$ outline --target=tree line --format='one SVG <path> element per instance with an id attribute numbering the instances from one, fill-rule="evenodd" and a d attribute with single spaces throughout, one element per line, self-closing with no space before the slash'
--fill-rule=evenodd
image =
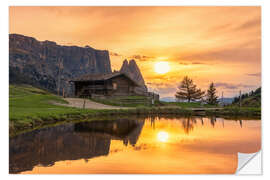
<path id="1" fill-rule="evenodd" d="M 241 96 L 241 100 L 243 100 L 249 97 L 254 97 L 256 99 L 261 99 L 261 87 L 257 88 L 254 92 L 253 89 L 251 92 L 242 94 Z M 234 104 L 239 103 L 240 99 L 239 95 L 238 97 L 234 97 L 233 101 L 232 103 Z"/>
<path id="2" fill-rule="evenodd" d="M 203 97 L 207 97 L 206 98 L 205 100 L 207 104 L 213 105 L 217 105 L 218 103 L 218 99 L 216 87 L 215 88 L 213 81 L 212 84 L 211 82 L 207 91 L 203 91 L 195 85 L 192 79 L 187 76 L 185 76 L 178 87 L 178 90 L 175 95 L 176 99 L 181 100 L 185 100 L 188 102 L 196 101 L 199 100 L 203 100 Z"/>

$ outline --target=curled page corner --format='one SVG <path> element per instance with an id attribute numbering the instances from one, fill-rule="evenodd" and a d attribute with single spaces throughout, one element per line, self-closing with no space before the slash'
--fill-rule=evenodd
<path id="1" fill-rule="evenodd" d="M 261 150 L 255 153 L 238 153 L 238 164 L 237 169 L 235 174 L 238 175 L 260 175 L 262 174 L 261 157 Z"/>

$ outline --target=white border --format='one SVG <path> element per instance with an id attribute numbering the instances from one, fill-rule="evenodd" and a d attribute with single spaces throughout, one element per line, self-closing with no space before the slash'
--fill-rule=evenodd
<path id="1" fill-rule="evenodd" d="M 205 0 L 183 0 L 179 1 L 173 0 L 154 0 L 156 1 L 150 0 L 98 0 L 94 1 L 88 0 L 48 0 L 44 1 L 38 0 L 10 0 L 8 5 L 23 5 L 25 6 L 30 5 L 30 6 L 37 5 L 51 5 L 55 6 L 59 5 L 64 6 L 77 6 L 82 5 L 84 6 L 89 5 L 100 6 L 98 5 L 107 6 L 112 6 L 110 5 L 116 6 L 120 5 L 121 6 L 151 6 L 149 5 L 156 6 L 174 6 L 178 5 L 183 6 L 206 6 L 208 5 L 213 6 L 211 5 L 217 6 L 215 5 L 222 6 L 249 6 L 260 5 L 262 1 L 258 0 Z"/>
<path id="2" fill-rule="evenodd" d="M 40 179 L 57 178 L 65 178 L 69 179 L 78 178 L 86 179 L 93 178 L 104 179 L 108 178 L 113 179 L 127 179 L 149 178 L 162 179 L 166 178 L 177 179 L 181 178 L 190 179 L 198 178 L 206 180 L 220 178 L 241 178 L 239 179 L 258 178 L 269 179 L 270 172 L 269 157 L 270 152 L 269 144 L 270 142 L 268 137 L 270 132 L 270 118 L 269 113 L 270 103 L 270 87 L 269 83 L 270 75 L 270 57 L 268 52 L 270 51 L 270 19 L 270 15 L 269 0 L 183 0 L 179 1 L 171 0 L 98 0 L 94 1 L 72 0 L 48 0 L 44 1 L 32 0 L 10 0 L 9 2 L 1 0 L 0 13 L 0 27 L 1 49 L 0 57 L 1 68 L 0 72 L 1 74 L 0 78 L 1 82 L 0 95 L 2 116 L 0 125 L 1 129 L 1 149 L 1 168 L 0 166 L 1 174 L 1 179 L 10 178 L 31 179 L 42 178 Z M 25 6 L 30 5 L 65 6 L 83 6 L 92 5 L 97 6 L 101 5 L 106 6 L 111 5 L 115 6 L 120 5 L 131 6 L 129 5 L 142 6 L 144 5 L 173 6 L 177 5 L 182 6 L 258 6 L 262 5 L 262 82 L 263 86 L 262 91 L 263 99 L 262 97 L 263 111 L 262 117 L 263 149 L 263 172 L 264 176 L 245 176 L 213 175 L 160 175 L 151 176 L 147 175 L 134 175 L 136 176 L 120 175 L 109 176 L 107 175 L 82 175 L 78 176 L 70 175 L 65 175 L 65 177 L 52 175 L 41 175 L 43 176 L 27 175 L 23 176 L 19 175 L 8 175 L 8 5 L 21 5 Z"/>

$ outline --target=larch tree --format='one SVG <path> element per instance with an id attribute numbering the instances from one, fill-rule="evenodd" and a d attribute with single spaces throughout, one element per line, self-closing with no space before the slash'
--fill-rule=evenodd
<path id="1" fill-rule="evenodd" d="M 206 97 L 207 97 L 206 99 L 207 103 L 211 105 L 215 105 L 218 104 L 218 96 L 216 95 L 217 93 L 217 91 L 215 87 L 213 81 L 210 85 L 208 90 L 207 91 Z"/>
<path id="2" fill-rule="evenodd" d="M 193 82 L 194 81 L 187 76 L 185 76 L 178 87 L 178 90 L 175 95 L 176 99 L 183 100 L 187 100 L 189 102 L 199 100 L 202 98 L 205 92 L 198 88 L 197 87 Z"/>

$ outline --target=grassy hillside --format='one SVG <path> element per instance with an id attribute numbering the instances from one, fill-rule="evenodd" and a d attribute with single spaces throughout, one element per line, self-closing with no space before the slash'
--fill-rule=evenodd
<path id="1" fill-rule="evenodd" d="M 66 103 L 65 101 L 58 97 L 40 89 L 35 88 L 31 86 L 20 86 L 10 85 L 9 90 L 9 107 L 10 119 L 13 120 L 18 119 L 16 120 L 22 119 L 26 117 L 40 115 L 50 113 L 54 113 L 62 111 L 64 108 L 52 104 L 49 102 L 55 102 Z"/>
<path id="2" fill-rule="evenodd" d="M 68 103 L 59 97 L 40 89 L 27 85 L 20 86 L 14 85 L 9 85 L 9 114 L 10 126 L 11 130 L 22 127 L 23 128 L 28 127 L 32 127 L 36 125 L 41 124 L 52 121 L 55 119 L 67 118 L 67 115 L 72 115 L 81 114 L 81 112 L 86 110 L 55 105 L 51 102 Z M 88 112 L 92 112 L 89 109 Z"/>
<path id="3" fill-rule="evenodd" d="M 242 107 L 261 107 L 261 87 L 259 88 L 254 91 L 252 91 L 248 93 L 242 94 L 241 99 L 241 103 Z M 233 105 L 239 105 L 239 97 L 235 97 L 237 98 L 234 98 Z"/>

